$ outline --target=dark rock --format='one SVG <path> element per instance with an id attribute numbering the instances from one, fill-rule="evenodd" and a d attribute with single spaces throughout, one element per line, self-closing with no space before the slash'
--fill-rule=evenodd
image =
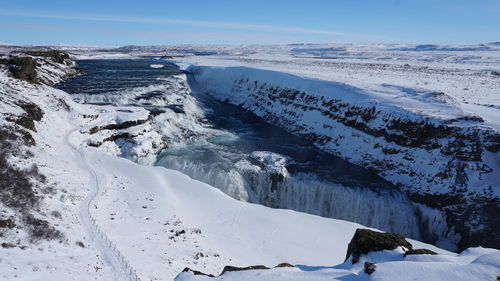
<path id="1" fill-rule="evenodd" d="M 21 136 L 22 141 L 23 139 L 24 144 L 26 144 L 28 146 L 32 146 L 36 145 L 36 142 L 31 134 L 26 130 L 20 130 L 19 133 Z"/>
<path id="2" fill-rule="evenodd" d="M 50 58 L 54 61 L 58 63 L 66 63 L 66 60 L 69 60 L 70 58 L 69 54 L 59 50 L 50 50 L 46 51 L 25 51 L 24 53 L 28 55 L 42 57 Z"/>
<path id="3" fill-rule="evenodd" d="M 29 118 L 29 116 L 24 115 L 15 120 L 9 119 L 7 120 L 11 121 L 13 121 L 17 124 L 25 128 L 36 132 L 36 129 L 35 124 L 33 120 Z"/>
<path id="4" fill-rule="evenodd" d="M 349 243 L 346 257 L 346 261 L 352 255 L 352 264 L 359 262 L 359 257 L 363 254 L 367 254 L 372 251 L 393 250 L 400 246 L 410 250 L 414 247 L 402 236 L 398 234 L 378 232 L 367 229 L 357 229 L 350 243 Z"/>
<path id="5" fill-rule="evenodd" d="M 90 129 L 89 132 L 90 134 L 94 134 L 101 130 L 116 130 L 129 128 L 135 126 L 146 123 L 149 120 L 147 119 L 143 120 L 135 120 L 127 121 L 117 124 L 111 124 L 103 126 L 97 126 Z"/>
<path id="6" fill-rule="evenodd" d="M 16 225 L 13 219 L 9 218 L 10 219 L 0 220 L 0 228 L 7 228 L 11 229 L 15 227 Z"/>
<path id="7" fill-rule="evenodd" d="M 148 110 L 151 116 L 155 117 L 161 114 L 167 112 L 164 110 L 159 108 L 155 108 L 153 107 L 151 108 L 146 108 L 144 109 Z"/>
<path id="8" fill-rule="evenodd" d="M 41 108 L 36 105 L 37 104 L 29 103 L 18 103 L 17 105 L 21 107 L 26 113 L 13 122 L 25 128 L 36 132 L 36 129 L 34 121 L 40 121 L 43 117 L 44 113 Z"/>
<path id="9" fill-rule="evenodd" d="M 190 272 L 194 274 L 195 275 L 199 275 L 211 277 L 215 277 L 215 276 L 211 274 L 207 274 L 196 270 L 191 269 L 187 267 L 185 268 L 184 268 L 182 272 Z"/>
<path id="10" fill-rule="evenodd" d="M 4 242 L 1 244 L 2 248 L 7 248 L 5 249 L 17 247 L 13 244 Z"/>
<path id="11" fill-rule="evenodd" d="M 39 201 L 34 190 L 34 179 L 40 179 L 41 177 L 36 166 L 29 169 L 21 169 L 13 165 L 11 165 L 7 159 L 14 153 L 21 150 L 21 145 L 17 140 L 19 139 L 13 128 L 0 128 L 0 201 L 6 206 L 23 210 L 29 210 Z"/>
<path id="12" fill-rule="evenodd" d="M 11 72 L 13 77 L 22 80 L 32 83 L 38 83 L 36 68 L 37 64 L 33 58 L 29 57 L 13 57 L 8 60 L 7 64 L 10 72 Z"/>
<path id="13" fill-rule="evenodd" d="M 122 133 L 114 134 L 106 138 L 105 138 L 101 141 L 93 142 L 89 142 L 88 145 L 92 147 L 100 147 L 103 143 L 108 142 L 113 142 L 119 139 L 123 139 L 126 140 L 130 139 L 134 137 L 135 136 L 126 132 L 124 133 Z"/>
<path id="14" fill-rule="evenodd" d="M 253 265 L 255 266 L 241 267 L 229 266 L 225 266 L 221 273 L 218 275 L 221 276 L 227 272 L 241 271 L 250 270 L 265 270 L 270 269 L 270 268 L 263 265 Z M 207 274 L 196 270 L 194 270 L 187 267 L 181 272 L 191 272 L 195 275 L 201 275 L 211 277 L 215 277 L 215 276 L 211 274 Z M 290 267 L 293 267 L 293 265 L 286 263 L 281 263 L 274 268 Z"/>
<path id="15" fill-rule="evenodd" d="M 255 266 L 241 267 L 229 266 L 225 266 L 220 275 L 222 275 L 226 272 L 240 271 L 251 270 L 259 270 L 270 269 L 270 268 L 263 265 L 253 265 Z"/>
<path id="16" fill-rule="evenodd" d="M 374 271 L 375 273 L 376 265 L 373 263 L 369 262 L 365 261 L 364 266 L 364 272 L 368 274 L 369 275 L 371 275 Z"/>
<path id="17" fill-rule="evenodd" d="M 168 105 L 164 107 L 167 108 L 175 112 L 176 113 L 180 114 L 184 114 L 185 112 L 183 108 L 183 105 L 181 104 L 170 104 L 172 105 Z"/>
<path id="18" fill-rule="evenodd" d="M 426 249 L 412 249 L 405 252 L 404 257 L 408 256 L 409 255 L 419 255 L 426 254 L 433 255 L 437 255 L 437 253 L 433 251 Z"/>
<path id="19" fill-rule="evenodd" d="M 281 181 L 282 183 L 284 179 L 284 175 L 280 173 L 271 173 L 269 177 L 270 177 L 271 183 L 271 191 L 274 192 L 278 189 L 278 186 Z"/>
<path id="20" fill-rule="evenodd" d="M 165 93 L 161 91 L 155 90 L 157 91 L 153 91 L 142 94 L 134 98 L 136 101 L 143 100 L 147 100 L 155 98 L 160 98 L 166 95 L 165 94 Z"/>
<path id="21" fill-rule="evenodd" d="M 30 237 L 33 242 L 43 239 L 48 240 L 57 239 L 62 237 L 62 233 L 49 224 L 49 222 L 45 220 L 39 219 L 28 213 L 24 218 L 24 222 L 29 228 Z"/>
<path id="22" fill-rule="evenodd" d="M 44 113 L 42 109 L 37 105 L 33 103 L 28 103 L 24 102 L 26 103 L 18 103 L 17 105 L 21 107 L 28 115 L 30 118 L 36 121 L 40 121 L 43 117 Z"/>
<path id="23" fill-rule="evenodd" d="M 290 267 L 294 267 L 294 266 L 288 263 L 281 263 L 276 266 L 274 267 L 277 268 Z"/>
<path id="24" fill-rule="evenodd" d="M 488 135 L 487 135 L 484 140 L 484 145 L 487 150 L 491 152 L 496 153 L 500 152 L 500 134 L 492 133 Z"/>
<path id="25" fill-rule="evenodd" d="M 177 231 L 175 232 L 175 236 L 178 236 L 183 235 L 187 232 L 183 229 L 179 231 Z"/>

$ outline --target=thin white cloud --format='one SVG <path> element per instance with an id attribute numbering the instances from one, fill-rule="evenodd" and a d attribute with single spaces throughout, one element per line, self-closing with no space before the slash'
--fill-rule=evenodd
<path id="1" fill-rule="evenodd" d="M 307 36 L 282 34 L 265 34 L 253 32 L 223 31 L 161 31 L 139 30 L 110 30 L 106 31 L 114 34 L 118 33 L 136 38 L 146 38 L 151 40 L 160 44 L 166 40 L 171 40 L 175 38 L 175 44 L 189 44 L 194 42 L 206 44 L 222 43 L 223 44 L 242 44 L 250 42 L 258 44 L 282 44 L 298 42 L 307 42 L 312 43 L 324 41 L 313 39 Z"/>
<path id="2" fill-rule="evenodd" d="M 284 26 L 236 23 L 209 21 L 185 20 L 166 18 L 154 18 L 132 17 L 102 16 L 61 15 L 38 13 L 25 13 L 4 11 L 0 11 L 0 15 L 38 18 L 61 19 L 91 21 L 114 22 L 141 23 L 162 24 L 182 25 L 186 26 L 207 27 L 223 29 L 242 30 L 268 32 L 277 32 L 294 33 L 311 34 L 329 36 L 364 36 L 359 34 L 353 34 L 326 30 Z"/>

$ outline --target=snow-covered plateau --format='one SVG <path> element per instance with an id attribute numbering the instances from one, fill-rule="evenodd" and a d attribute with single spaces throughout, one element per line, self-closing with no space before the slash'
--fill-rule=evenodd
<path id="1" fill-rule="evenodd" d="M 498 202 L 499 191 L 500 45 L 493 43 L 482 46 L 340 45 L 127 47 L 104 51 L 90 48 L 45 49 L 2 46 L 0 62 L 0 280 L 391 280 L 494 280 L 500 277 L 500 269 Z M 207 93 L 219 100 L 242 107 L 266 121 L 312 142 L 320 149 L 367 169 L 394 184 L 427 219 L 418 228 L 440 229 L 441 247 L 464 250 L 456 253 L 397 235 L 390 236 L 369 232 L 367 241 L 359 237 L 357 229 L 369 229 L 361 224 L 283 209 L 275 209 L 247 202 L 252 195 L 235 184 L 233 190 L 220 190 L 174 170 L 152 165 L 161 154 L 177 155 L 191 145 L 209 147 L 215 143 L 233 142 L 237 138 L 210 123 L 193 92 Z M 111 59 L 140 58 L 154 56 L 157 62 L 143 62 L 154 72 L 152 81 L 129 81 L 134 87 L 126 88 L 101 79 L 93 89 L 73 89 L 71 95 L 52 86 L 80 73 L 73 68 L 75 59 L 107 59 L 96 63 L 112 64 Z M 236 162 L 233 169 L 256 177 L 260 175 L 271 177 L 271 190 L 290 180 L 289 166 L 294 162 L 287 155 L 255 149 L 247 158 Z M 373 211 L 395 218 L 403 207 L 390 209 L 377 202 Z M 157 71 L 169 71 L 172 59 L 186 71 L 173 70 L 168 78 L 156 77 Z M 359 211 L 367 201 L 349 202 Z M 390 221 L 394 224 L 407 225 L 402 221 Z M 249 179 L 233 175 L 243 182 Z M 113 90 L 100 91 L 105 86 Z"/>

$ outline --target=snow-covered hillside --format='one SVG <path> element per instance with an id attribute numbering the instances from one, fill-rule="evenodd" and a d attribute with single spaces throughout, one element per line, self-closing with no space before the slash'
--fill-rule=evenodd
<path id="1" fill-rule="evenodd" d="M 164 143 L 157 132 L 177 134 L 179 126 L 165 118 L 165 128 L 161 130 L 153 125 L 154 114 L 140 106 L 95 105 L 76 101 L 68 94 L 49 85 L 75 74 L 68 64 L 56 62 L 57 58 L 39 56 L 33 53 L 36 65 L 27 60 L 18 61 L 32 65 L 37 74 L 28 71 L 22 78 L 29 78 L 29 82 L 14 78 L 8 63 L 0 66 L 0 127 L 2 183 L 0 193 L 0 276 L 2 280 L 174 280 L 203 280 L 207 278 L 187 272 L 178 275 L 185 267 L 218 276 L 226 265 L 242 267 L 260 264 L 269 267 L 285 262 L 296 267 L 228 273 L 216 279 L 245 280 L 347 280 L 392 280 L 403 275 L 409 278 L 469 280 L 493 279 L 499 274 L 499 250 L 472 248 L 459 255 L 417 241 L 409 240 L 415 248 L 427 248 L 440 255 L 403 256 L 403 249 L 373 253 L 361 257 L 361 262 L 354 265 L 344 261 L 349 243 L 357 228 L 365 228 L 358 224 L 286 210 L 273 209 L 232 199 L 217 189 L 174 171 L 163 168 L 140 165 L 118 155 L 134 159 L 159 151 Z M 280 168 L 267 163 L 273 159 L 280 163 L 283 159 L 256 153 L 253 157 L 275 170 Z M 126 138 L 134 141 L 134 147 L 114 142 L 115 135 L 127 133 Z M 365 273 L 363 265 L 364 260 L 376 263 L 376 271 L 371 276 Z M 199 74 L 216 74 L 227 69 L 202 68 Z M 24 181 L 9 181 L 13 176 Z M 221 78 L 214 75 L 214 81 L 219 83 Z M 23 69 L 24 64 L 18 64 L 15 69 Z"/>

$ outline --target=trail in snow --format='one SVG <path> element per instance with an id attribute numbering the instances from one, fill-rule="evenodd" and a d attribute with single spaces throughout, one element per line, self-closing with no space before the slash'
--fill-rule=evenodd
<path id="1" fill-rule="evenodd" d="M 80 156 L 80 167 L 84 170 L 91 176 L 90 191 L 78 207 L 78 216 L 79 220 L 85 229 L 92 243 L 99 251 L 104 261 L 110 265 L 115 273 L 116 280 L 127 281 L 140 281 L 140 279 L 133 268 L 130 265 L 114 244 L 100 228 L 90 213 L 90 208 L 92 203 L 99 194 L 100 189 L 98 176 L 94 169 L 88 164 L 86 156 L 85 150 L 74 145 L 69 141 L 70 135 L 78 130 L 77 128 L 66 135 L 66 144 Z"/>

